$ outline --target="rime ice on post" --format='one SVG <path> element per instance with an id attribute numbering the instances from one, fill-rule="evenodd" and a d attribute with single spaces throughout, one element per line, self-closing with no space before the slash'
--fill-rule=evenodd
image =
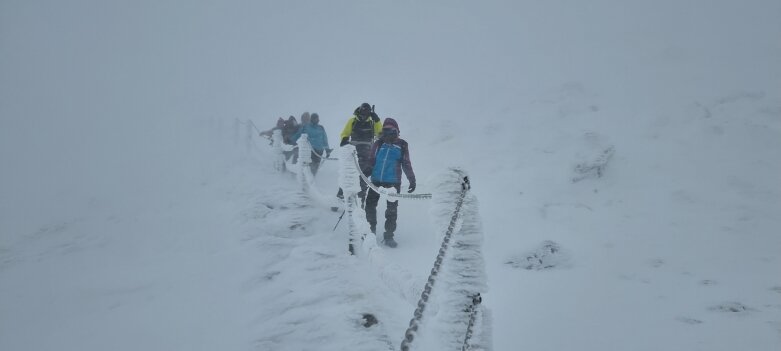
<path id="1" fill-rule="evenodd" d="M 321 162 L 319 158 L 313 160 L 312 156 L 313 152 L 311 144 L 308 140 L 308 134 L 302 134 L 297 143 L 298 147 L 298 164 L 294 166 L 295 171 L 303 190 L 316 202 L 328 208 L 331 208 L 335 206 L 334 199 L 326 196 L 319 192 L 315 184 L 314 177 L 309 166 L 313 162 Z"/>
<path id="2" fill-rule="evenodd" d="M 311 153 L 312 151 L 310 143 L 308 141 L 308 134 L 301 134 L 297 142 L 298 150 L 296 169 L 296 174 L 303 190 L 310 193 L 314 190 L 310 185 L 312 181 L 312 176 L 308 165 L 311 163 Z"/>
<path id="3" fill-rule="evenodd" d="M 348 243 L 348 249 L 351 254 L 355 254 L 355 250 L 361 238 L 359 231 L 365 231 L 356 222 L 354 212 L 357 211 L 361 212 L 357 205 L 356 195 L 360 190 L 360 175 L 354 160 L 356 151 L 354 145 L 346 145 L 339 148 L 339 185 L 343 192 L 345 209 L 348 215 L 349 234 Z M 365 222 L 364 218 L 361 222 Z"/>
<path id="4" fill-rule="evenodd" d="M 346 145 L 339 148 L 339 152 L 338 156 L 340 165 L 339 172 L 339 185 L 343 191 L 345 199 L 360 192 L 360 172 L 353 161 L 353 158 L 356 152 L 354 145 Z"/>
<path id="5" fill-rule="evenodd" d="M 275 152 L 275 158 L 274 164 L 277 171 L 283 172 L 284 170 L 285 161 L 282 147 L 283 143 L 283 138 L 280 130 L 273 130 L 272 137 L 272 147 Z"/>
<path id="6" fill-rule="evenodd" d="M 311 164 L 312 160 L 312 149 L 311 145 L 308 141 L 308 135 L 305 133 L 299 137 L 297 144 L 299 149 L 298 153 L 298 161 L 303 165 L 307 165 Z"/>

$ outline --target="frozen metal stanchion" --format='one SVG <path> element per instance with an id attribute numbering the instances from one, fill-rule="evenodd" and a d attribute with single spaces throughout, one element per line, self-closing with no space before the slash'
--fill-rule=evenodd
<path id="1" fill-rule="evenodd" d="M 303 191 L 309 195 L 313 202 L 330 209 L 338 208 L 335 198 L 323 195 L 318 189 L 315 183 L 315 177 L 312 171 L 312 164 L 321 162 L 321 157 L 313 150 L 307 134 L 302 134 L 298 141 L 298 157 L 299 163 L 296 168 L 298 179 L 301 184 Z"/>
<path id="2" fill-rule="evenodd" d="M 311 145 L 308 141 L 308 135 L 304 133 L 299 138 L 297 142 L 298 150 L 298 157 L 297 161 L 298 165 L 298 169 L 297 176 L 303 190 L 307 192 L 311 179 L 310 165 L 312 161 L 312 149 Z"/>
<path id="3" fill-rule="evenodd" d="M 346 145 L 339 148 L 339 185 L 343 192 L 345 210 L 348 216 L 349 233 L 348 242 L 348 251 L 354 255 L 356 247 L 361 237 L 361 233 L 359 233 L 359 229 L 354 220 L 354 213 L 357 208 L 357 195 L 360 191 L 360 172 L 355 165 L 353 159 L 356 152 L 354 145 Z"/>
<path id="4" fill-rule="evenodd" d="M 280 172 L 285 172 L 285 159 L 283 151 L 283 138 L 281 132 L 282 131 L 278 129 L 273 131 L 272 136 L 272 142 L 271 146 L 274 151 L 274 158 L 275 156 L 274 165 L 275 169 Z"/>

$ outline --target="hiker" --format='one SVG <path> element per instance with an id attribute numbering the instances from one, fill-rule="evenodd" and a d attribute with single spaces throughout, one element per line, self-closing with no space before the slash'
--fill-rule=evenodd
<path id="1" fill-rule="evenodd" d="M 386 118 L 382 126 L 380 139 L 373 144 L 370 152 L 368 161 L 371 166 L 368 170 L 371 174 L 371 183 L 378 187 L 395 188 L 397 194 L 401 191 L 401 172 L 403 171 L 409 183 L 407 193 L 412 193 L 416 187 L 416 179 L 413 171 L 409 153 L 408 143 L 399 137 L 399 126 L 393 118 Z M 388 201 L 385 213 L 385 219 L 383 241 L 386 246 L 393 248 L 397 246 L 394 236 L 397 219 L 398 200 Z M 377 216 L 376 209 L 381 194 L 374 191 L 368 191 L 365 207 L 366 216 L 372 232 L 376 233 Z"/>
<path id="2" fill-rule="evenodd" d="M 327 138 L 327 135 L 323 126 L 319 124 L 320 119 L 318 113 L 312 113 L 310 118 L 307 112 L 307 118 L 310 122 L 302 125 L 298 132 L 291 137 L 292 141 L 297 142 L 302 134 L 307 134 L 309 143 L 312 147 L 312 161 L 310 164 L 310 168 L 313 176 L 315 175 L 323 159 L 329 157 L 332 150 L 329 146 Z"/>
<path id="3" fill-rule="evenodd" d="M 286 144 L 294 145 L 295 144 L 291 139 L 292 135 L 296 133 L 299 129 L 299 125 L 295 117 L 291 115 L 287 120 L 284 125 L 283 130 L 282 128 L 283 142 Z"/>
<path id="4" fill-rule="evenodd" d="M 277 121 L 276 126 L 268 130 L 259 133 L 259 136 L 264 137 L 271 138 L 275 130 L 281 130 L 284 128 L 285 124 L 285 120 L 281 117 L 279 117 Z"/>
<path id="5" fill-rule="evenodd" d="M 374 107 L 366 103 L 362 103 L 359 107 L 355 109 L 354 114 L 348 120 L 340 135 L 341 140 L 340 146 L 351 144 L 355 146 L 361 170 L 368 178 L 371 166 L 368 161 L 373 142 L 378 138 L 382 130 L 379 117 L 374 111 Z M 367 186 L 365 182 L 361 179 L 360 184 L 361 190 L 358 194 L 363 204 Z M 340 188 L 337 194 L 337 198 L 343 198 L 343 190 Z"/>
<path id="6" fill-rule="evenodd" d="M 301 116 L 299 131 L 306 125 L 310 123 L 310 113 L 308 112 L 304 112 Z"/>
<path id="7" fill-rule="evenodd" d="M 298 130 L 299 126 L 295 117 L 291 115 L 287 120 L 284 125 L 282 129 L 283 144 L 295 145 L 291 138 Z M 297 163 L 298 151 L 296 147 L 292 150 L 283 152 L 286 160 L 292 158 L 292 163 Z"/>

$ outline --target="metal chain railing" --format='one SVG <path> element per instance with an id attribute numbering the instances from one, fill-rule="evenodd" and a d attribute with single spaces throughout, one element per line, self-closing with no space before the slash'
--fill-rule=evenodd
<path id="1" fill-rule="evenodd" d="M 251 119 L 246 122 L 237 119 L 238 123 L 246 125 L 251 126 L 257 131 L 259 135 L 269 140 L 272 140 L 272 138 L 268 136 L 263 135 L 263 134 L 254 123 Z M 337 160 L 336 158 L 332 158 L 327 156 L 326 153 L 326 149 L 325 151 L 324 149 L 322 153 L 317 153 L 313 148 L 312 150 L 312 154 L 316 157 L 322 160 Z"/>
<path id="2" fill-rule="evenodd" d="M 238 119 L 235 120 L 239 123 L 245 125 L 252 126 L 258 133 L 262 133 L 261 132 L 257 126 L 256 126 L 252 120 L 248 120 L 247 122 L 242 121 Z"/>
<path id="3" fill-rule="evenodd" d="M 391 197 L 405 199 L 432 199 L 432 193 L 414 194 L 407 194 L 392 192 L 383 191 L 373 184 L 366 175 L 362 172 L 357 156 L 357 152 L 353 152 L 353 159 L 358 170 L 361 178 L 367 185 L 369 188 L 379 194 L 382 194 Z"/>
<path id="4" fill-rule="evenodd" d="M 326 150 L 323 150 L 323 153 L 319 154 L 313 149 L 312 152 L 315 156 L 323 160 L 339 160 L 336 158 L 332 158 L 326 155 L 327 156 L 323 156 L 326 154 Z"/>
<path id="5" fill-rule="evenodd" d="M 409 325 L 405 333 L 401 346 L 401 351 L 409 351 L 411 344 L 414 340 L 427 303 L 439 272 L 450 242 L 451 237 L 455 229 L 465 197 L 470 186 L 468 177 L 464 177 L 462 181 L 462 190 L 457 202 L 455 209 L 435 262 L 420 298 Z"/>
<path id="6" fill-rule="evenodd" d="M 472 350 L 470 341 L 474 333 L 474 328 L 477 316 L 479 304 L 482 302 L 482 298 L 479 293 L 472 297 L 472 302 L 466 310 L 465 312 L 469 313 L 470 316 L 462 348 L 462 351 L 468 351 Z"/>
<path id="7" fill-rule="evenodd" d="M 401 351 L 409 351 L 417 335 L 426 308 L 440 272 L 459 220 L 467 193 L 471 189 L 470 180 L 466 175 L 461 174 L 461 191 L 433 267 L 417 303 L 413 316 L 405 333 L 401 345 Z M 471 342 L 478 319 L 482 297 L 478 293 L 469 297 L 472 301 L 462 311 L 468 313 L 469 317 L 461 349 L 463 351 L 471 351 L 473 346 Z M 325 160 L 336 160 L 325 155 L 325 151 L 318 153 L 311 148 L 306 137 L 302 139 L 307 145 L 301 145 L 300 150 L 309 151 L 305 157 L 299 156 L 299 163 L 303 164 L 301 175 L 304 186 L 311 187 L 313 178 L 307 167 L 308 162 L 321 162 Z M 372 183 L 361 170 L 356 153 L 354 149 L 351 156 L 361 178 L 373 192 L 393 198 L 402 199 L 431 199 L 433 195 L 429 193 L 417 194 L 402 194 L 381 189 Z M 357 205 L 357 201 L 347 205 L 346 212 L 351 212 Z M 237 121 L 248 126 L 252 126 L 256 131 L 260 132 L 252 121 L 245 122 Z M 349 244 L 351 254 L 357 241 L 351 237 Z M 356 230 L 353 225 L 350 229 L 351 233 Z M 311 159 L 317 157 L 317 161 Z"/>

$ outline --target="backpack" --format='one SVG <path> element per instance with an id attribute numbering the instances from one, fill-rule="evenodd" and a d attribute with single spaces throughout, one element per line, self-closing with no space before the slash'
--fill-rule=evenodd
<path id="1" fill-rule="evenodd" d="M 374 124 L 380 122 L 379 116 L 373 115 L 367 119 L 362 121 L 357 117 L 353 120 L 352 129 L 351 140 L 361 142 L 373 142 L 375 134 L 374 133 Z"/>

